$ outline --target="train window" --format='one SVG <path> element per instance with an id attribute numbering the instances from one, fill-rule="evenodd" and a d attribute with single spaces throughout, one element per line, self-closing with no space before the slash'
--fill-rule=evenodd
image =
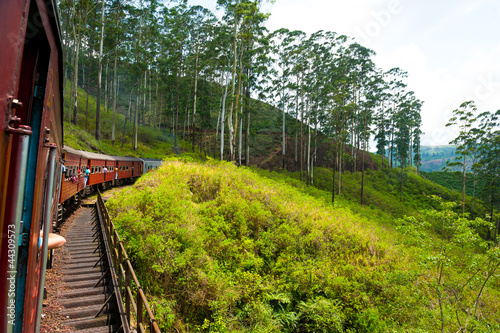
<path id="1" fill-rule="evenodd" d="M 92 166 L 91 173 L 94 174 L 95 172 L 95 168 L 96 167 Z"/>
<path id="2" fill-rule="evenodd" d="M 99 166 L 99 170 L 98 173 L 101 173 L 101 166 Z"/>

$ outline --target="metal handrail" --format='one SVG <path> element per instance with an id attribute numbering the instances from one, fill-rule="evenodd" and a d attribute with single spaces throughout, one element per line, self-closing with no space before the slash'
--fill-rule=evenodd
<path id="1" fill-rule="evenodd" d="M 133 310 L 138 331 L 142 333 L 147 333 L 143 316 L 143 310 L 146 309 L 146 315 L 149 319 L 149 332 L 159 333 L 161 332 L 140 284 L 122 242 L 114 225 L 110 217 L 101 195 L 100 191 L 97 191 L 97 203 L 102 215 L 106 234 L 112 255 L 113 262 L 118 271 L 118 285 L 121 291 L 125 287 L 125 310 L 128 323 L 131 323 L 131 309 Z M 133 292 L 131 281 L 135 283 L 136 298 L 134 301 Z"/>

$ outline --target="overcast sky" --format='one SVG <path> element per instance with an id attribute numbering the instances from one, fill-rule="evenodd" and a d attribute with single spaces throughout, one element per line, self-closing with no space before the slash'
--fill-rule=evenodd
<path id="1" fill-rule="evenodd" d="M 271 14 L 266 26 L 271 31 L 284 27 L 293 30 L 301 30 L 309 34 L 319 30 L 332 31 L 356 38 L 359 43 L 374 50 L 377 54 L 374 60 L 376 65 L 385 70 L 395 67 L 399 67 L 408 72 L 408 89 L 413 90 L 418 98 L 424 101 L 422 113 L 424 135 L 422 145 L 445 145 L 457 135 L 454 129 L 444 127 L 453 112 L 463 101 L 474 100 L 480 111 L 497 111 L 500 107 L 500 0 L 307 0 L 276 0 L 274 4 L 267 4 L 263 9 Z M 216 0 L 189 0 L 191 5 L 201 5 L 215 12 Z"/>

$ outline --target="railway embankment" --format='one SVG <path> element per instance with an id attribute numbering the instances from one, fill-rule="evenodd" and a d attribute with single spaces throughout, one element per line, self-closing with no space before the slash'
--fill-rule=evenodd
<path id="1" fill-rule="evenodd" d="M 161 168 L 142 177 L 131 187 L 119 193 L 108 201 L 108 206 L 146 292 L 164 331 L 249 332 L 253 331 L 278 332 L 310 331 L 325 332 L 437 331 L 443 319 L 446 328 L 457 326 L 456 317 L 465 324 L 466 312 L 454 313 L 458 306 L 474 310 L 480 280 L 488 283 L 480 297 L 480 315 L 473 319 L 475 327 L 500 327 L 497 315 L 500 298 L 498 277 L 487 281 L 483 278 L 489 266 L 482 267 L 481 279 L 475 273 L 473 263 L 480 258 L 487 261 L 491 253 L 478 251 L 481 241 L 478 236 L 464 247 L 454 241 L 461 237 L 459 226 L 450 221 L 444 234 L 439 227 L 442 223 L 438 213 L 455 218 L 454 211 L 422 208 L 421 213 L 403 221 L 393 217 L 389 223 L 387 213 L 372 205 L 365 207 L 340 199 L 332 206 L 330 193 L 304 184 L 283 174 L 248 169 L 214 161 L 196 162 L 172 159 L 166 162 Z M 445 257 L 449 264 L 442 268 L 443 278 L 441 286 L 435 280 L 437 260 Z M 457 304 L 454 293 L 472 275 L 479 279 L 462 289 L 461 303 Z M 440 253 L 441 244 L 446 244 L 447 253 Z M 419 235 L 432 242 L 420 242 Z M 443 318 L 437 305 L 443 304 Z M 472 227 L 470 235 L 478 235 Z M 442 292 L 438 297 L 437 288 Z"/>

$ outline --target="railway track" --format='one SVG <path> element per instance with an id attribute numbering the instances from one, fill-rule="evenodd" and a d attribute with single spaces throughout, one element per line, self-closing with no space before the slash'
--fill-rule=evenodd
<path id="1" fill-rule="evenodd" d="M 65 233 L 66 243 L 63 250 L 55 256 L 57 262 L 56 269 L 60 279 L 60 284 L 56 295 L 58 302 L 63 308 L 59 311 L 59 315 L 64 319 L 60 324 L 79 332 L 118 332 L 122 326 L 119 307 L 113 293 L 114 289 L 113 283 L 109 269 L 109 264 L 103 235 L 95 207 L 80 207 L 75 218 Z"/>
<path id="2" fill-rule="evenodd" d="M 84 204 L 74 213 L 74 217 L 63 226 L 61 233 L 67 241 L 63 248 L 56 250 L 53 268 L 50 273 L 54 280 L 47 289 L 50 295 L 48 299 L 52 305 L 46 308 L 59 309 L 57 315 L 51 314 L 47 317 L 55 318 L 53 323 L 41 321 L 50 333 L 54 328 L 66 332 L 93 332 L 97 333 L 106 332 L 150 332 L 161 333 L 118 234 L 115 229 L 99 192 L 97 202 L 91 205 Z M 131 328 L 130 323 L 135 324 Z"/>

